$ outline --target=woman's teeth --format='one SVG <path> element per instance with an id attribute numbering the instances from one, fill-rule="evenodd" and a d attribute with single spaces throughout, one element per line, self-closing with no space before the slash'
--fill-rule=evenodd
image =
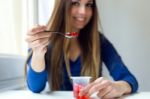
<path id="1" fill-rule="evenodd" d="M 76 17 L 75 19 L 79 21 L 84 21 L 85 19 L 81 17 Z"/>

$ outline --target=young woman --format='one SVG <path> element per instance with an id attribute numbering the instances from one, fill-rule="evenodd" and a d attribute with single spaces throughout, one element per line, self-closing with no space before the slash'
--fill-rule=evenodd
<path id="1" fill-rule="evenodd" d="M 28 86 L 31 91 L 38 93 L 42 91 L 45 87 L 47 80 L 52 90 L 72 90 L 72 86 L 70 80 L 70 76 L 92 76 L 92 82 L 87 86 L 81 90 L 80 95 L 87 95 L 89 96 L 95 92 L 98 92 L 98 96 L 102 98 L 113 98 L 121 96 L 125 94 L 128 94 L 136 92 L 138 88 L 138 84 L 135 78 L 129 71 L 122 61 L 121 58 L 111 43 L 99 32 L 98 27 L 98 13 L 96 4 L 96 0 L 55 0 L 55 5 L 53 13 L 51 18 L 47 25 L 48 26 L 37 26 L 30 30 L 27 34 L 26 40 L 30 48 L 31 53 L 28 60 L 27 81 Z M 79 36 L 76 38 L 69 39 L 54 33 L 50 32 L 44 32 L 45 30 L 54 31 L 63 33 L 70 32 L 78 32 Z M 105 63 L 111 75 L 114 79 L 114 81 L 111 81 L 103 77 L 102 76 L 102 62 Z"/>

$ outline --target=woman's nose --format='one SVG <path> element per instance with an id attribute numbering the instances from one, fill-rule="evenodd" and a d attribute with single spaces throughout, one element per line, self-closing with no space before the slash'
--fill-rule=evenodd
<path id="1" fill-rule="evenodd" d="M 83 14 L 83 16 L 86 12 L 86 9 L 84 5 L 83 5 L 79 7 L 78 12 L 79 14 Z"/>

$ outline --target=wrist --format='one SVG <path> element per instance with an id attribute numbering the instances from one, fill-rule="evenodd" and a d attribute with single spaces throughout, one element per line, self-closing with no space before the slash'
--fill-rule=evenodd
<path id="1" fill-rule="evenodd" d="M 124 81 L 117 81 L 116 83 L 118 87 L 119 85 L 119 88 L 123 95 L 124 94 L 130 94 L 132 90 L 131 87 L 128 82 Z"/>
<path id="2" fill-rule="evenodd" d="M 45 56 L 46 51 L 47 53 L 47 48 L 41 49 L 43 48 L 39 48 L 35 49 L 32 49 L 33 51 L 34 56 L 41 56 L 41 57 Z"/>
<path id="3" fill-rule="evenodd" d="M 43 53 L 40 51 L 33 51 L 32 57 L 35 57 L 40 59 L 41 58 L 45 57 L 45 53 Z"/>
<path id="4" fill-rule="evenodd" d="M 43 71 L 45 68 L 45 54 L 33 52 L 32 57 L 32 59 L 31 66 L 34 71 L 39 72 Z"/>

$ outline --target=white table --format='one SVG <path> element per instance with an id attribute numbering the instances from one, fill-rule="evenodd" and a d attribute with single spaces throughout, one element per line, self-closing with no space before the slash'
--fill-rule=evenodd
<path id="1" fill-rule="evenodd" d="M 8 91 L 2 92 L 0 94 L 0 99 L 74 99 L 73 94 L 71 91 L 56 91 L 51 93 L 45 92 L 39 94 L 33 93 L 28 90 L 20 90 L 16 91 L 14 90 L 10 90 L 12 91 Z M 118 99 L 150 99 L 150 92 L 140 92 L 135 94 L 127 96 L 125 96 Z M 98 98 L 95 96 L 94 96 L 90 99 L 100 99 Z"/>

